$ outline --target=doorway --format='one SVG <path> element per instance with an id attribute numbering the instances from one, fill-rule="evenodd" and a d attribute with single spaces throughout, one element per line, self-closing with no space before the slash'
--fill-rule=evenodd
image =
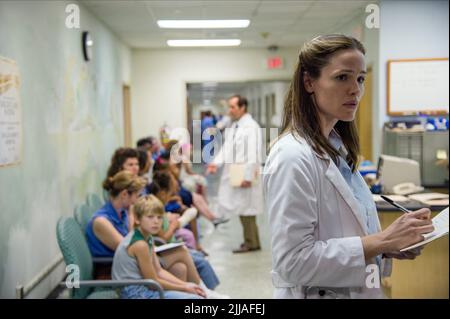
<path id="1" fill-rule="evenodd" d="M 372 120 L 373 116 L 372 113 L 373 105 L 372 107 L 373 87 L 373 75 L 372 68 L 368 68 L 367 74 L 365 80 L 365 92 L 361 101 L 357 112 L 355 121 L 359 135 L 360 141 L 360 151 L 365 160 L 373 161 L 373 154 L 372 145 L 373 141 L 372 136 Z"/>
<path id="2" fill-rule="evenodd" d="M 123 85 L 123 109 L 124 131 L 124 145 L 127 147 L 132 147 L 132 138 L 131 117 L 131 105 L 130 86 L 128 85 Z"/>

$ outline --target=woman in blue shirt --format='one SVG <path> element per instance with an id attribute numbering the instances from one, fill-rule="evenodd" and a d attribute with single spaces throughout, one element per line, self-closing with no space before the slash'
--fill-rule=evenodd
<path id="1" fill-rule="evenodd" d="M 139 193 L 145 185 L 145 181 L 132 173 L 127 171 L 122 171 L 113 176 L 106 179 L 103 186 L 110 196 L 110 201 L 106 202 L 104 206 L 95 213 L 89 222 L 86 229 L 86 234 L 91 254 L 95 257 L 112 257 L 116 248 L 120 242 L 128 233 L 130 229 L 127 210 L 135 203 L 138 197 Z"/>

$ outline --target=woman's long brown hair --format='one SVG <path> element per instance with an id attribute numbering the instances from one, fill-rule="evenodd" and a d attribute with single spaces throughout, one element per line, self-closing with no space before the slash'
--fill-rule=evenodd
<path id="1" fill-rule="evenodd" d="M 362 44 L 354 38 L 343 35 L 326 35 L 317 37 L 304 44 L 299 55 L 299 61 L 292 79 L 289 91 L 286 97 L 285 102 L 281 130 L 282 134 L 293 132 L 297 133 L 307 141 L 312 147 L 315 152 L 320 155 L 328 154 L 335 163 L 338 163 L 339 153 L 330 143 L 322 133 L 320 126 L 319 114 L 311 96 L 307 91 L 304 85 L 304 74 L 307 73 L 311 78 L 315 79 L 319 78 L 322 68 L 327 65 L 331 57 L 338 51 L 348 49 L 356 49 L 365 55 L 365 50 Z M 359 139 L 354 121 L 346 122 L 342 121 L 338 121 L 334 128 L 340 136 L 348 153 L 346 160 L 354 172 L 358 164 L 358 155 L 360 150 L 359 143 Z"/>

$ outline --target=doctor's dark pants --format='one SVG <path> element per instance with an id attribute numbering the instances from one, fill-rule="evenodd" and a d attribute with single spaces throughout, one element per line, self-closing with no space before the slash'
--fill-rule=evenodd
<path id="1" fill-rule="evenodd" d="M 247 247 L 251 249 L 261 248 L 260 247 L 260 243 L 258 229 L 256 222 L 256 216 L 240 216 L 241 223 L 243 227 L 244 238 L 244 242 Z"/>

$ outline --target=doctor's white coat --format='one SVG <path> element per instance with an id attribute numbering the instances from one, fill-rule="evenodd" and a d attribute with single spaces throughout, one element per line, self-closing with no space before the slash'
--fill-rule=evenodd
<path id="1" fill-rule="evenodd" d="M 264 191 L 271 229 L 272 263 L 272 279 L 275 289 L 274 298 L 384 298 L 381 288 L 370 284 L 374 268 L 367 268 L 363 250 L 361 237 L 367 235 L 366 229 L 357 211 L 357 201 L 334 162 L 329 158 L 324 162 L 301 137 L 286 134 L 275 143 L 267 159 L 263 177 Z M 390 270 L 390 259 L 383 259 L 379 275 L 386 275 Z M 376 265 L 375 259 L 367 263 Z"/>
<path id="2" fill-rule="evenodd" d="M 219 166 L 224 165 L 220 181 L 218 193 L 219 214 L 223 217 L 228 217 L 234 214 L 244 216 L 253 216 L 261 213 L 264 207 L 263 203 L 262 188 L 260 172 L 262 145 L 261 131 L 259 126 L 250 114 L 246 113 L 225 132 L 225 140 L 222 148 L 214 159 L 213 163 Z M 237 164 L 243 164 L 245 168 L 244 174 L 245 180 L 252 181 L 252 186 L 248 188 L 234 187 L 230 185 L 230 165 Z"/>

